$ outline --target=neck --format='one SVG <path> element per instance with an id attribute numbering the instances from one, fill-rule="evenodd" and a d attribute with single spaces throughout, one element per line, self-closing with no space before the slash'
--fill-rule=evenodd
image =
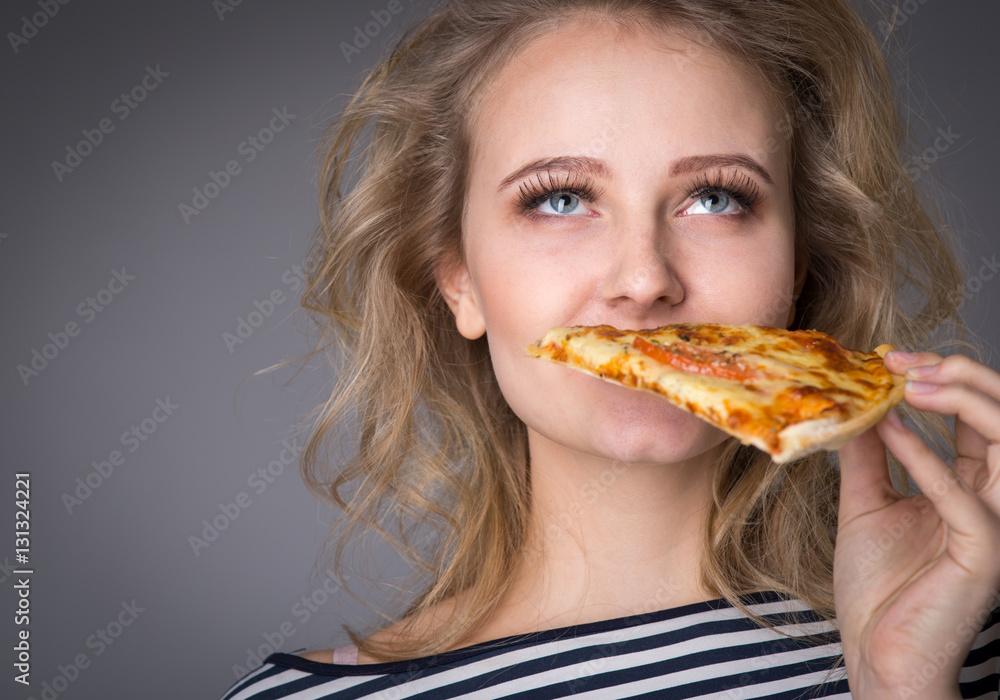
<path id="1" fill-rule="evenodd" d="M 721 445 L 679 464 L 620 463 L 566 450 L 529 429 L 532 502 L 526 547 L 500 614 L 495 619 L 507 628 L 523 628 L 505 633 L 552 628 L 659 610 L 715 598 L 700 583 L 704 528 L 715 464 Z"/>

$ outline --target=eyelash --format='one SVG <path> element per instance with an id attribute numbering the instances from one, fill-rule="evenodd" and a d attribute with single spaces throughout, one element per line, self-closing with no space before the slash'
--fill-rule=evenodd
<path id="1" fill-rule="evenodd" d="M 520 186 L 517 202 L 524 214 L 530 218 L 540 218 L 546 215 L 539 215 L 535 210 L 541 203 L 557 194 L 567 193 L 576 196 L 582 200 L 595 201 L 602 194 L 603 190 L 597 190 L 591 181 L 585 179 L 581 180 L 574 179 L 571 183 L 565 180 L 553 182 L 552 172 L 545 172 L 549 185 L 542 184 L 542 175 L 536 175 L 537 185 L 529 181 Z"/>
<path id="2" fill-rule="evenodd" d="M 570 182 L 565 180 L 553 182 L 552 172 L 547 172 L 548 185 L 543 184 L 540 175 L 536 177 L 537 185 L 530 181 L 521 185 L 517 203 L 528 218 L 540 218 L 551 216 L 539 214 L 535 211 L 540 204 L 558 194 L 571 194 L 583 200 L 592 202 L 599 198 L 603 190 L 599 190 L 587 179 L 574 179 Z M 723 181 L 723 173 L 720 168 L 710 180 L 707 174 L 702 174 L 688 185 L 689 198 L 697 199 L 711 193 L 724 193 L 740 205 L 744 214 L 752 212 L 761 198 L 759 187 L 752 179 L 743 173 L 733 172 Z"/>

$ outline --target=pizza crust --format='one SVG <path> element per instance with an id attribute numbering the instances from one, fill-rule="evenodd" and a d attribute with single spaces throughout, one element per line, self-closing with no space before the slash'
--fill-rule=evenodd
<path id="1" fill-rule="evenodd" d="M 780 456 L 771 455 L 776 463 L 783 464 L 821 450 L 837 450 L 854 437 L 864 432 L 881 421 L 888 411 L 903 399 L 905 391 L 905 377 L 891 373 L 892 387 L 883 400 L 874 403 L 866 410 L 842 422 L 823 420 L 806 421 L 788 426 L 780 433 L 783 449 Z M 884 358 L 886 352 L 894 349 L 893 345 L 885 344 L 877 347 L 874 352 Z"/>
<path id="2" fill-rule="evenodd" d="M 825 416 L 813 419 L 801 419 L 763 437 L 727 425 L 727 419 L 741 409 L 765 404 L 759 397 L 774 398 L 774 387 L 754 388 L 752 380 L 728 381 L 667 366 L 637 351 L 631 344 L 636 335 L 661 342 L 674 336 L 664 332 L 666 328 L 677 329 L 680 325 L 642 331 L 620 331 L 609 326 L 594 327 L 553 328 L 542 339 L 526 348 L 528 354 L 576 369 L 619 385 L 656 393 L 670 402 L 740 440 L 744 444 L 753 445 L 770 454 L 775 463 L 783 464 L 821 450 L 837 450 L 852 438 L 879 422 L 890 409 L 904 397 L 905 378 L 879 367 L 882 384 L 878 392 L 866 397 L 861 407 L 850 401 L 851 413 L 847 418 Z M 877 356 L 882 359 L 893 346 L 879 345 L 872 353 L 851 353 L 856 365 L 849 369 L 853 373 Z M 773 342 L 780 342 L 782 330 L 763 327 L 740 327 L 712 325 L 682 324 L 685 328 L 736 330 L 754 329 L 774 334 Z M 800 367 L 789 367 L 790 376 L 796 372 L 808 371 L 810 362 L 824 355 L 802 350 L 797 353 L 805 364 Z M 722 358 L 726 349 L 746 350 L 740 346 L 708 343 L 699 346 L 702 350 L 718 352 Z M 756 360 L 777 360 L 780 368 L 781 353 L 775 344 L 773 357 L 757 348 Z M 826 369 L 829 376 L 836 379 L 836 373 Z M 821 333 L 823 339 L 837 342 Z M 731 340 L 722 334 L 723 341 Z"/>

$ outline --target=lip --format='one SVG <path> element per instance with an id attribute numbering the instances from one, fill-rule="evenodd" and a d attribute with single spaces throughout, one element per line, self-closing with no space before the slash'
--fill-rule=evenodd
<path id="1" fill-rule="evenodd" d="M 626 386 L 614 380 L 608 379 L 564 365 L 551 363 L 565 371 L 564 375 L 568 381 L 585 388 L 600 386 L 611 390 L 614 395 L 625 400 L 647 401 L 651 406 L 664 406 L 682 413 L 690 414 L 654 392 Z"/>
<path id="2" fill-rule="evenodd" d="M 679 319 L 655 321 L 622 321 L 616 322 L 612 320 L 606 320 L 587 322 L 577 322 L 566 324 L 566 326 L 585 326 L 589 327 L 602 326 L 610 326 L 620 331 L 640 333 L 646 331 L 656 330 L 665 326 L 677 324 L 689 323 L 693 323 L 697 321 Z"/>
<path id="3" fill-rule="evenodd" d="M 635 436 L 639 432 L 660 435 L 666 440 L 693 438 L 712 426 L 698 417 L 653 392 L 634 388 L 559 363 L 545 362 L 545 366 L 550 366 L 557 371 L 541 380 L 537 388 L 542 390 L 542 402 L 567 420 L 577 422 L 603 433 L 609 430 L 615 434 Z"/>

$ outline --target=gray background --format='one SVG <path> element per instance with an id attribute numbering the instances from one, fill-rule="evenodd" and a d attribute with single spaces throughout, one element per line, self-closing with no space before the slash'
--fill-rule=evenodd
<path id="1" fill-rule="evenodd" d="M 403 10 L 348 62 L 340 48 L 388 2 L 244 2 L 221 16 L 210 0 L 165 3 L 69 2 L 15 52 L 8 39 L 0 48 L 3 83 L 3 208 L 0 220 L 0 307 L 3 313 L 0 376 L 7 466 L 0 490 L 7 528 L 13 519 L 13 473 L 31 472 L 32 685 L 30 691 L 13 682 L 13 529 L 0 548 L 2 696 L 42 698 L 43 683 L 56 683 L 57 698 L 218 698 L 261 644 L 287 651 L 343 644 L 342 622 L 371 623 L 372 616 L 342 592 L 327 596 L 314 560 L 332 514 L 305 492 L 294 461 L 281 465 L 282 439 L 293 440 L 294 425 L 318 402 L 331 379 L 316 361 L 293 380 L 289 367 L 256 380 L 251 373 L 309 350 L 309 323 L 299 313 L 289 271 L 301 262 L 317 219 L 315 161 L 319 130 L 342 106 L 361 75 L 427 4 L 402 0 Z M 949 211 L 963 234 L 969 263 L 967 319 L 992 347 L 1000 347 L 1000 329 L 994 319 L 1000 284 L 977 276 L 980 258 L 998 253 L 996 164 L 1000 161 L 993 29 L 1000 21 L 996 2 L 909 1 L 899 30 L 910 74 L 906 102 L 925 122 L 912 124 L 930 150 L 914 166 L 929 165 L 944 175 L 954 195 Z M 51 166 L 106 117 L 115 127 L 61 182 Z M 187 224 L 178 209 L 233 159 L 242 170 Z M 17 370 L 72 320 L 81 331 L 26 384 Z M 197 557 L 189 541 L 242 492 L 251 502 Z M 229 348 L 223 339 L 276 289 L 285 297 L 243 343 Z M 239 145 L 270 123 L 273 108 L 296 116 L 250 163 Z M 112 102 L 141 82 L 149 66 L 169 74 L 123 120 Z M 125 459 L 84 501 L 67 506 L 65 499 L 115 449 Z M 121 268 L 135 278 L 99 312 L 77 313 Z M 21 33 L 24 19 L 40 11 L 37 1 L 16 0 L 0 9 L 0 30 Z M 109 647 L 96 642 L 98 629 L 116 633 L 118 614 L 133 601 L 142 611 Z M 144 422 L 150 434 L 130 453 L 120 435 Z M 151 420 L 159 398 L 179 406 L 161 424 Z M 955 136 L 941 152 L 932 147 L 939 128 Z M 276 477 L 248 481 L 269 464 Z M 82 653 L 89 664 L 74 674 L 70 667 Z"/>

